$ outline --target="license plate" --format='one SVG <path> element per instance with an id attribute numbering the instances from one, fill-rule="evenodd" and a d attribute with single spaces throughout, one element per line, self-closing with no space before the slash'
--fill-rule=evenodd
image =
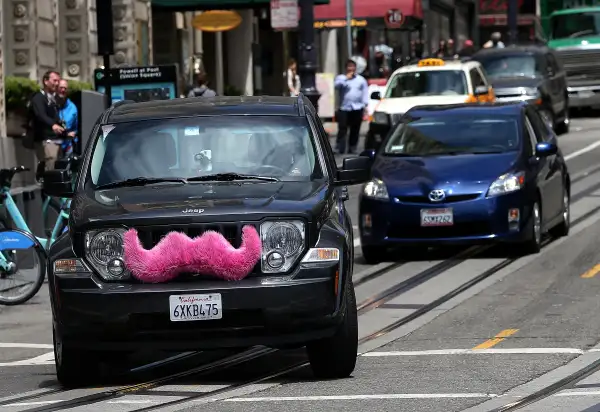
<path id="1" fill-rule="evenodd" d="M 421 226 L 453 226 L 453 212 L 451 208 L 445 208 L 441 209 L 421 209 Z"/>
<path id="2" fill-rule="evenodd" d="M 171 321 L 188 321 L 213 320 L 222 318 L 222 302 L 220 294 L 198 294 L 194 295 L 173 295 L 169 296 L 170 318 Z"/>

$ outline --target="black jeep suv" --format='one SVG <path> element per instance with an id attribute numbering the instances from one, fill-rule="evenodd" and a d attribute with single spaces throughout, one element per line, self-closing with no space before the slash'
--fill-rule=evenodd
<path id="1" fill-rule="evenodd" d="M 309 99 L 301 97 L 227 97 L 179 99 L 138 103 L 120 102 L 105 111 L 97 122 L 80 162 L 79 175 L 73 187 L 69 169 L 45 172 L 43 189 L 51 196 L 72 197 L 68 233 L 60 237 L 49 251 L 48 274 L 53 316 L 53 334 L 58 380 L 65 385 L 78 385 L 94 374 L 106 354 L 112 361 L 140 348 L 163 350 L 199 350 L 260 345 L 281 348 L 305 346 L 315 375 L 326 379 L 350 376 L 355 367 L 358 340 L 356 304 L 352 279 L 354 245 L 350 218 L 345 208 L 346 186 L 368 181 L 372 162 L 366 157 L 345 158 L 342 169 L 337 167 L 328 137 Z"/>

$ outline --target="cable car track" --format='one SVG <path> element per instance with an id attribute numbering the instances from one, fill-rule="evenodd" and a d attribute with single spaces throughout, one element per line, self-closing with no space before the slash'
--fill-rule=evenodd
<path id="1" fill-rule="evenodd" d="M 93 404 L 149 390 L 188 376 L 206 376 L 217 370 L 221 371 L 278 352 L 278 349 L 256 347 L 235 355 L 226 357 L 211 363 L 166 376 L 145 383 L 123 386 L 115 389 L 49 404 L 24 410 L 21 412 L 47 412 L 74 408 Z M 473 247 L 462 251 L 456 255 L 418 273 L 362 302 L 358 307 L 360 315 L 375 309 L 384 303 L 426 282 L 492 247 L 491 245 Z M 414 312 L 358 340 L 360 345 L 384 336 L 393 331 L 424 315 L 515 262 L 519 258 L 507 258 Z M 176 400 L 169 401 L 135 410 L 136 412 L 156 410 L 167 407 L 224 394 L 251 385 L 261 383 L 274 378 L 284 376 L 308 366 L 308 362 L 303 361 L 280 370 L 212 391 L 199 393 Z M 500 412 L 518 409 L 544 398 L 577 381 L 582 379 L 600 369 L 600 360 L 544 389 L 511 404 L 489 412 Z M 0 406 L 16 405 L 21 402 L 67 392 L 62 388 L 42 393 L 29 395 L 0 402 Z M 393 270 L 401 267 L 405 262 L 391 264 L 360 279 L 357 284 L 363 284 Z M 579 224 L 599 211 L 600 206 L 592 209 L 571 222 L 572 227 Z M 589 194 L 590 190 L 573 196 L 571 204 Z M 545 241 L 543 247 L 547 246 L 551 242 Z"/>

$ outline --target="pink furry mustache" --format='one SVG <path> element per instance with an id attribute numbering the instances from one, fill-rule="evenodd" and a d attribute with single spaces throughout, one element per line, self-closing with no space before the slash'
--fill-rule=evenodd
<path id="1" fill-rule="evenodd" d="M 253 226 L 243 226 L 242 231 L 242 244 L 237 250 L 219 233 L 214 231 L 207 231 L 200 236 L 192 239 L 180 232 L 171 232 L 150 250 L 144 249 L 134 228 L 129 230 L 124 234 L 124 262 L 134 277 L 145 282 L 154 283 L 166 282 L 175 278 L 181 273 L 186 272 L 198 273 L 215 276 L 227 280 L 241 280 L 249 274 L 260 259 L 262 247 L 259 235 Z"/>

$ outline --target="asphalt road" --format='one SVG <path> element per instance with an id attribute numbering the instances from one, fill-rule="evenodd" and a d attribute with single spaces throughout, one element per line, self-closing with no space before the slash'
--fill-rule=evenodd
<path id="1" fill-rule="evenodd" d="M 559 143 L 568 160 L 573 182 L 572 231 L 569 237 L 549 242 L 540 253 L 508 262 L 500 249 L 477 250 L 452 260 L 438 252 L 416 261 L 383 263 L 373 267 L 364 263 L 357 246 L 355 268 L 356 297 L 361 307 L 359 333 L 362 337 L 357 366 L 352 378 L 335 381 L 315 381 L 306 367 L 268 378 L 306 360 L 301 351 L 287 351 L 264 354 L 231 366 L 209 363 L 229 354 L 190 354 L 135 373 L 118 382 L 106 382 L 99 387 L 57 393 L 51 350 L 50 313 L 46 286 L 27 304 L 16 307 L 0 307 L 0 412 L 33 410 L 116 411 L 153 410 L 176 411 L 181 410 L 267 412 L 290 411 L 490 411 L 533 397 L 520 411 L 600 412 L 600 273 L 600 172 L 600 118 L 573 119 L 572 133 L 560 137 Z M 129 386 L 208 363 L 206 371 L 140 387 Z M 355 225 L 358 221 L 356 201 L 359 187 L 351 187 L 347 205 Z M 132 360 L 131 367 L 173 355 L 148 353 Z M 127 386 L 127 390 L 117 393 L 111 389 Z"/>

